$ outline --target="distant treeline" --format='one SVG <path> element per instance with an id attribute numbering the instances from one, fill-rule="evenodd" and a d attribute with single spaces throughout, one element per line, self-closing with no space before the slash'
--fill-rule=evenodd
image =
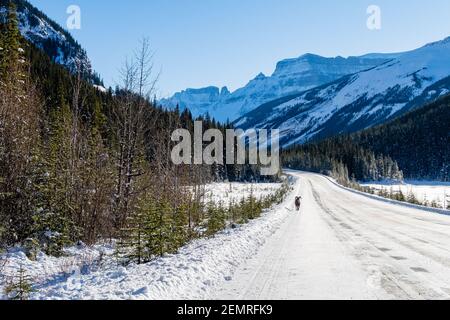
<path id="1" fill-rule="evenodd" d="M 291 148 L 282 152 L 282 160 L 285 167 L 320 173 L 332 176 L 339 180 L 340 183 L 347 184 L 350 180 L 367 181 L 373 181 L 385 179 L 399 180 L 403 180 L 403 175 L 399 168 L 397 163 L 389 157 L 384 156 L 380 154 L 377 155 L 373 152 L 358 145 L 348 136 L 343 136 L 318 142 Z"/>

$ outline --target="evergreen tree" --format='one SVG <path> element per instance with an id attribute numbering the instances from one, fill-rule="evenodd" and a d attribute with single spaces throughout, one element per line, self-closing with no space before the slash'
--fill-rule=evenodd
<path id="1" fill-rule="evenodd" d="M 28 300 L 29 295 L 33 292 L 32 281 L 31 277 L 27 274 L 24 268 L 21 265 L 16 276 L 15 274 L 10 282 L 6 286 L 4 290 L 6 297 L 11 300 Z"/>
<path id="2" fill-rule="evenodd" d="M 163 256 L 166 253 L 175 253 L 186 241 L 186 237 L 184 219 L 180 218 L 181 215 L 176 218 L 172 214 L 170 206 L 167 200 L 163 199 L 156 200 L 152 198 L 146 198 L 127 219 L 126 227 L 122 228 L 122 234 L 118 253 L 124 263 L 134 262 L 139 264 L 148 262 L 157 257 Z"/>
<path id="3" fill-rule="evenodd" d="M 3 38 L 3 51 L 1 65 L 2 74 L 0 76 L 0 222 L 7 230 L 0 242 L 12 243 L 25 240 L 32 232 L 32 217 L 36 208 L 35 187 L 36 180 L 39 179 L 37 170 L 40 140 L 39 131 L 39 98 L 35 88 L 32 84 L 27 71 L 23 48 L 21 46 L 22 38 L 20 37 L 14 3 L 9 6 L 8 17 Z"/>
<path id="4" fill-rule="evenodd" d="M 152 203 L 147 203 L 145 209 L 138 210 L 127 218 L 126 225 L 122 230 L 120 240 L 117 245 L 117 253 L 122 264 L 126 264 L 133 262 L 140 264 L 149 261 L 151 257 L 148 251 L 146 239 L 147 224 L 149 223 L 148 216 L 150 211 L 154 212 L 155 208 L 151 207 Z"/>
<path id="5" fill-rule="evenodd" d="M 174 211 L 172 219 L 170 246 L 169 251 L 171 252 L 175 252 L 187 242 L 189 238 L 188 221 L 188 207 L 186 203 L 182 203 L 177 205 Z"/>
<path id="6" fill-rule="evenodd" d="M 24 65 L 25 61 L 24 54 L 24 48 L 21 47 L 22 39 L 18 26 L 16 7 L 13 1 L 9 2 L 8 15 L 2 42 L 2 60 L 0 69 L 2 72 L 1 78 L 15 89 L 20 89 L 22 86 L 21 81 L 24 81 Z"/>
<path id="7" fill-rule="evenodd" d="M 207 207 L 208 220 L 207 221 L 207 233 L 206 231 L 207 236 L 212 236 L 218 232 L 219 231 L 224 229 L 226 225 L 226 214 L 222 204 L 219 204 L 219 206 L 216 206 L 216 204 L 212 202 L 210 202 Z"/>
<path id="8" fill-rule="evenodd" d="M 412 190 L 410 190 L 406 198 L 406 201 L 412 204 L 416 204 L 419 205 L 421 204 Z"/>
<path id="9" fill-rule="evenodd" d="M 72 112 L 64 97 L 62 88 L 58 88 L 60 104 L 59 108 L 52 111 L 50 116 L 51 126 L 49 141 L 46 154 L 45 167 L 46 174 L 43 183 L 40 184 L 39 190 L 42 195 L 41 210 L 35 215 L 35 232 L 36 236 L 42 244 L 45 251 L 49 254 L 57 255 L 61 254 L 62 248 L 78 237 L 78 233 L 75 226 L 75 215 L 76 205 L 73 200 L 74 182 L 71 176 L 70 168 L 71 156 L 71 147 L 70 143 L 71 139 Z"/>

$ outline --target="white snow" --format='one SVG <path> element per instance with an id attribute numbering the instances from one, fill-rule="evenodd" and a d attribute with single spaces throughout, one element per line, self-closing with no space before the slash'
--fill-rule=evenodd
<path id="1" fill-rule="evenodd" d="M 94 85 L 94 89 L 95 88 L 99 91 L 104 93 L 107 92 L 107 89 L 104 87 L 100 85 Z"/>
<path id="2" fill-rule="evenodd" d="M 204 197 L 204 201 L 212 201 L 216 203 L 220 203 L 226 207 L 231 203 L 237 204 L 243 199 L 248 199 L 252 194 L 254 198 L 259 199 L 266 197 L 276 192 L 282 185 L 282 183 L 213 183 L 206 186 Z"/>
<path id="3" fill-rule="evenodd" d="M 403 184 L 394 183 L 394 184 L 387 182 L 367 183 L 363 183 L 360 185 L 372 188 L 378 191 L 383 190 L 389 192 L 392 190 L 394 192 L 402 192 L 406 196 L 412 192 L 418 200 L 422 202 L 428 202 L 430 205 L 434 200 L 440 208 L 444 208 L 444 203 L 446 206 L 450 206 L 450 182 L 422 181 L 406 180 Z"/>

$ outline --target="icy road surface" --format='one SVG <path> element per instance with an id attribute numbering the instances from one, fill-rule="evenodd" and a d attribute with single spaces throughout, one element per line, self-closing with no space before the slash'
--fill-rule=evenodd
<path id="1" fill-rule="evenodd" d="M 289 202 L 285 205 L 292 212 L 274 235 L 269 238 L 256 256 L 241 264 L 234 276 L 214 293 L 217 299 L 450 299 L 450 217 L 421 210 L 384 202 L 351 192 L 336 185 L 323 176 L 313 174 L 290 172 L 300 178 L 295 189 L 304 197 L 300 214 L 293 210 L 293 204 Z"/>

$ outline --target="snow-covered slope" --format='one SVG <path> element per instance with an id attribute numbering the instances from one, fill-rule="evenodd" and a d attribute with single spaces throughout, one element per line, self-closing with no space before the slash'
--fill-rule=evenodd
<path id="1" fill-rule="evenodd" d="M 381 64 L 391 58 L 392 55 L 375 54 L 364 57 L 334 58 L 327 58 L 311 54 L 307 54 L 298 58 L 279 61 L 274 72 L 270 78 L 261 73 L 244 87 L 230 93 L 226 87 L 221 90 L 216 87 L 209 87 L 201 89 L 188 89 L 176 94 L 170 98 L 159 101 L 163 106 L 175 108 L 178 104 L 181 109 L 188 108 L 196 116 L 204 114 L 208 112 L 217 119 L 223 121 L 228 119 L 233 120 L 244 114 L 269 101 L 297 93 L 337 80 L 343 76 L 365 70 Z"/>
<path id="2" fill-rule="evenodd" d="M 19 26 L 22 36 L 39 48 L 46 52 L 50 57 L 55 62 L 65 66 L 72 72 L 78 70 L 90 74 L 91 72 L 91 63 L 86 53 L 70 34 L 40 11 L 25 0 L 13 0 L 17 7 L 17 11 L 19 22 Z M 8 5 L 10 0 L 0 0 L 0 21 L 4 22 L 7 14 Z"/>
<path id="3" fill-rule="evenodd" d="M 416 50 L 405 53 L 369 70 L 346 76 L 336 81 L 293 96 L 286 97 L 263 105 L 236 121 L 237 125 L 242 128 L 280 128 L 282 136 L 282 144 L 286 146 L 296 143 L 303 143 L 312 139 L 326 137 L 345 132 L 352 132 L 381 123 L 450 92 L 450 38 L 430 44 Z"/>

